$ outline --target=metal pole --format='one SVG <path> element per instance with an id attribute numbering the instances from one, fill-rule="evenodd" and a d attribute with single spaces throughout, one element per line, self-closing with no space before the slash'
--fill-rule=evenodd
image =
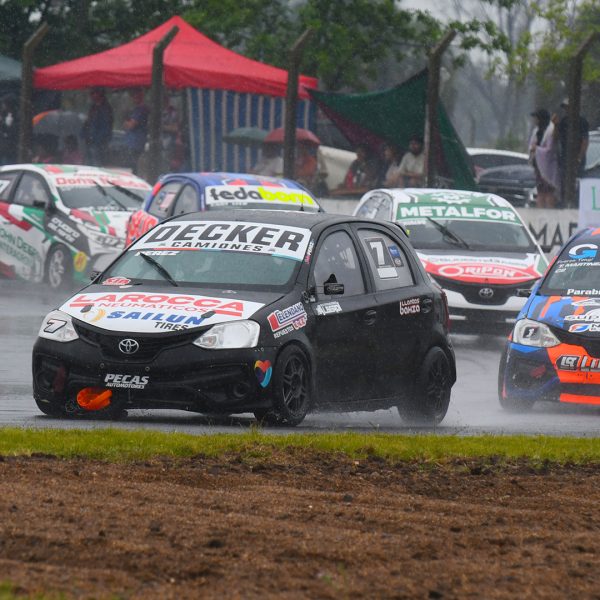
<path id="1" fill-rule="evenodd" d="M 286 94 L 285 124 L 284 133 L 284 178 L 294 179 L 297 110 L 298 82 L 300 64 L 304 48 L 309 39 L 315 30 L 309 28 L 299 37 L 290 50 L 289 55 L 288 78 Z"/>
<path id="2" fill-rule="evenodd" d="M 173 39 L 180 29 L 176 25 L 154 46 L 153 53 L 151 89 L 151 100 L 149 120 L 149 141 L 148 172 L 147 176 L 150 182 L 154 183 L 160 174 L 161 166 L 161 132 L 162 128 L 163 94 L 163 74 L 164 70 L 163 59 L 165 49 Z"/>
<path id="3" fill-rule="evenodd" d="M 19 131 L 18 160 L 21 162 L 28 162 L 31 157 L 31 145 L 33 125 L 32 126 L 33 110 L 32 105 L 33 83 L 33 56 L 36 48 L 50 29 L 48 25 L 44 21 L 40 26 L 24 44 L 22 54 L 22 64 L 21 87 L 19 115 Z"/>
<path id="4" fill-rule="evenodd" d="M 424 138 L 425 170 L 425 182 L 428 187 L 434 187 L 437 173 L 436 164 L 436 159 L 438 152 L 439 129 L 438 112 L 441 59 L 443 54 L 456 35 L 456 30 L 450 29 L 435 47 L 431 50 L 428 61 L 427 105 Z"/>
<path id="5" fill-rule="evenodd" d="M 573 207 L 577 205 L 577 190 L 576 183 L 579 167 L 578 157 L 581 142 L 579 122 L 580 118 L 583 60 L 593 42 L 599 38 L 599 32 L 594 32 L 588 36 L 580 46 L 571 60 L 568 93 L 569 102 L 568 111 L 567 148 L 561 150 L 566 152 L 562 165 L 565 170 L 563 182 L 564 187 L 562 194 L 567 206 Z"/>

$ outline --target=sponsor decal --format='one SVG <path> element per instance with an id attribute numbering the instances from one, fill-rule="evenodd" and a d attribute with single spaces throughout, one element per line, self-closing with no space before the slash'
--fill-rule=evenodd
<path id="1" fill-rule="evenodd" d="M 80 251 L 74 255 L 73 262 L 74 268 L 76 272 L 83 272 L 87 265 L 88 260 L 87 256 L 84 252 Z"/>
<path id="2" fill-rule="evenodd" d="M 384 239 L 380 237 L 376 237 L 372 238 L 365 238 L 364 242 L 370 255 L 372 260 L 376 267 L 378 276 L 382 279 L 398 278 L 398 276 L 393 259 L 386 244 Z"/>
<path id="3" fill-rule="evenodd" d="M 4 228 L 0 227 L 0 251 L 15 259 L 21 265 L 26 268 L 28 274 L 41 268 L 41 258 L 35 248 L 21 237 L 9 231 Z"/>
<path id="4" fill-rule="evenodd" d="M 123 277 L 110 277 L 102 282 L 102 285 L 111 286 L 118 286 L 127 285 L 131 283 L 131 280 L 127 278 Z"/>
<path id="5" fill-rule="evenodd" d="M 598 246 L 594 244 L 582 244 L 571 247 L 568 251 L 569 257 L 576 260 L 591 260 L 595 258 L 598 250 Z"/>
<path id="6" fill-rule="evenodd" d="M 597 308 L 582 314 L 573 314 L 564 316 L 565 321 L 595 322 L 597 323 L 600 322 L 600 308 Z"/>
<path id="7" fill-rule="evenodd" d="M 124 374 L 106 373 L 104 380 L 104 386 L 111 388 L 144 389 L 150 380 L 149 376 L 128 375 Z"/>
<path id="8" fill-rule="evenodd" d="M 324 303 L 316 306 L 316 314 L 323 316 L 342 312 L 342 309 L 338 301 L 333 301 L 331 302 Z"/>
<path id="9" fill-rule="evenodd" d="M 256 361 L 254 365 L 254 371 L 258 381 L 262 388 L 266 388 L 269 384 L 271 379 L 272 373 L 272 367 L 271 362 L 267 360 L 268 361 Z"/>
<path id="10" fill-rule="evenodd" d="M 390 254 L 392 258 L 394 263 L 397 267 L 400 267 L 404 266 L 400 250 L 397 246 L 393 245 L 387 247 Z"/>
<path id="11" fill-rule="evenodd" d="M 587 372 L 600 372 L 600 359 L 591 357 L 586 355 L 582 356 L 572 355 L 561 355 L 556 362 L 557 368 L 563 370 Z"/>
<path id="12" fill-rule="evenodd" d="M 310 264 L 311 259 L 313 250 L 315 245 L 314 240 L 311 240 L 308 246 L 305 256 L 304 261 L 306 264 Z"/>
<path id="13" fill-rule="evenodd" d="M 149 234 L 132 246 L 133 251 L 148 250 L 212 250 L 262 253 L 301 261 L 305 255 L 311 235 L 308 229 L 260 223 L 221 222 L 213 221 L 198 222 L 189 221 L 177 221 L 159 225 Z"/>
<path id="14" fill-rule="evenodd" d="M 60 175 L 53 178 L 54 182 L 57 187 L 94 187 L 98 185 L 105 187 L 110 187 L 116 185 L 121 187 L 142 190 L 148 190 L 152 188 L 145 181 L 135 178 L 115 174 L 115 175 L 99 172 L 87 171 L 89 172 L 82 172 L 71 175 Z"/>
<path id="15" fill-rule="evenodd" d="M 301 189 L 286 188 L 282 187 L 243 185 L 222 185 L 220 186 L 212 186 L 206 187 L 206 204 L 210 206 L 221 204 L 235 204 L 258 203 L 273 204 L 271 203 L 294 205 L 304 205 L 314 207 L 318 206 L 312 197 Z"/>
<path id="16" fill-rule="evenodd" d="M 67 223 L 55 216 L 47 223 L 47 228 L 55 233 L 59 237 L 65 240 L 70 243 L 74 243 L 80 236 L 81 234 Z"/>
<path id="17" fill-rule="evenodd" d="M 307 322 L 307 314 L 301 302 L 295 304 L 282 310 L 277 310 L 268 315 L 267 319 L 273 333 L 273 337 L 277 338 L 304 327 Z"/>
<path id="18" fill-rule="evenodd" d="M 151 293 L 120 293 L 109 293 L 77 294 L 65 303 L 60 309 L 75 318 L 81 319 L 103 328 L 114 331 L 149 332 L 158 330 L 165 331 L 174 329 L 167 325 L 161 326 L 156 323 L 171 323 L 191 327 L 248 318 L 264 304 L 237 299 L 177 294 Z"/>
<path id="19" fill-rule="evenodd" d="M 515 212 L 509 208 L 501 207 L 468 206 L 462 205 L 459 206 L 446 204 L 425 205 L 417 204 L 405 205 L 399 204 L 397 211 L 397 220 L 421 218 L 454 219 L 482 220 L 493 221 L 502 221 L 510 223 L 519 223 Z"/>
<path id="20" fill-rule="evenodd" d="M 575 295 L 576 296 L 584 296 L 588 295 L 593 296 L 600 296 L 600 289 L 593 288 L 589 289 L 578 289 L 571 288 L 567 289 L 567 296 Z"/>
<path id="21" fill-rule="evenodd" d="M 574 300 L 572 303 L 573 306 L 578 307 L 600 307 L 600 298 L 587 298 L 583 300 Z"/>
<path id="22" fill-rule="evenodd" d="M 420 305 L 420 298 L 412 298 L 405 300 L 401 300 L 399 305 L 400 315 L 407 315 L 419 313 L 421 312 Z"/>
<path id="23" fill-rule="evenodd" d="M 600 332 L 600 324 L 594 323 L 576 323 L 578 324 L 573 324 L 569 326 L 569 332 L 576 333 L 582 333 L 587 332 L 592 333 L 596 333 Z"/>

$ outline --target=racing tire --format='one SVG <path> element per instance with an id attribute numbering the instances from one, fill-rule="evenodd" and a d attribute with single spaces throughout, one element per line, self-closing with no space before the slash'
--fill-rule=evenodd
<path id="1" fill-rule="evenodd" d="M 34 398 L 37 406 L 39 410 L 47 416 L 56 418 L 61 417 L 65 417 L 66 415 L 63 405 L 58 405 L 54 403 L 48 402 L 41 402 L 38 398 Z"/>
<path id="2" fill-rule="evenodd" d="M 59 244 L 52 247 L 49 252 L 47 257 L 45 269 L 45 279 L 52 290 L 63 290 L 72 284 L 72 261 L 69 250 L 63 244 Z"/>
<path id="3" fill-rule="evenodd" d="M 309 365 L 306 357 L 302 351 L 292 345 L 284 348 L 278 356 L 274 372 L 271 391 L 272 395 L 272 407 L 268 409 L 262 409 L 254 411 L 255 418 L 262 424 L 284 426 L 295 426 L 301 423 L 310 410 L 311 404 L 311 377 Z"/>
<path id="4" fill-rule="evenodd" d="M 505 348 L 501 356 L 498 374 L 498 397 L 500 405 L 504 410 L 511 413 L 520 414 L 527 413 L 532 409 L 535 402 L 508 396 L 503 394 L 504 382 L 504 376 L 506 368 L 507 358 L 507 349 Z"/>
<path id="5" fill-rule="evenodd" d="M 429 426 L 435 426 L 443 420 L 447 412 L 450 400 L 452 381 L 452 373 L 449 361 L 444 351 L 439 347 L 433 347 L 428 351 L 422 364 L 415 382 L 414 391 L 411 397 L 405 399 L 397 405 L 397 409 L 403 421 L 408 425 Z"/>

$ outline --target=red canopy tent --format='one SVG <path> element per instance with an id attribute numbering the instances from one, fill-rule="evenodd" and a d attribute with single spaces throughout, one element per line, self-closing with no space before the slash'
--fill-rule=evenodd
<path id="1" fill-rule="evenodd" d="M 175 24 L 179 27 L 179 31 L 164 53 L 164 74 L 166 86 L 170 88 L 196 88 L 226 90 L 237 92 L 285 97 L 288 71 L 255 61 L 224 48 L 195 29 L 178 16 L 174 16 L 157 28 L 123 45 L 106 51 L 36 70 L 34 76 L 34 88 L 62 90 L 101 86 L 115 88 L 123 88 L 135 86 L 151 86 L 152 51 L 156 43 L 162 39 Z M 317 80 L 311 77 L 300 76 L 299 98 L 309 99 L 305 88 L 317 88 Z"/>

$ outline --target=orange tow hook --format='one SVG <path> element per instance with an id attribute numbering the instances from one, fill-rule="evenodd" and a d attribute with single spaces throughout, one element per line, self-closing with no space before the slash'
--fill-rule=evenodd
<path id="1" fill-rule="evenodd" d="M 112 395 L 112 390 L 101 388 L 88 387 L 81 390 L 77 395 L 77 402 L 80 407 L 86 410 L 93 411 L 104 409 L 110 404 Z"/>

